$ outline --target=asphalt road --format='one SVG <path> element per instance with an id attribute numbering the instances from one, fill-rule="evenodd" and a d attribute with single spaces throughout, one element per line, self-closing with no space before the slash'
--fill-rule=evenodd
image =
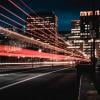
<path id="1" fill-rule="evenodd" d="M 46 73 L 45 71 L 32 71 L 26 72 L 14 73 L 6 74 L 8 75 L 1 74 L 0 79 L 0 98 L 3 98 L 0 100 L 78 100 L 76 99 L 77 97 L 77 73 L 75 69 L 64 69 L 60 68 L 60 69 L 48 71 L 46 69 Z"/>

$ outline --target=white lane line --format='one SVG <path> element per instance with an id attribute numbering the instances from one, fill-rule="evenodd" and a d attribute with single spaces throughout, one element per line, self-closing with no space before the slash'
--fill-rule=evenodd
<path id="1" fill-rule="evenodd" d="M 10 74 L 0 74 L 0 78 L 2 76 L 6 76 Z"/>
<path id="2" fill-rule="evenodd" d="M 11 73 L 9 74 L 0 74 L 0 77 L 11 75 L 13 74 Z"/>
<path id="3" fill-rule="evenodd" d="M 34 79 L 47 75 L 53 73 L 61 71 L 67 69 L 71 69 L 69 68 L 65 68 L 61 69 L 54 71 L 43 74 L 37 75 L 38 76 L 28 78 L 14 83 L 10 84 L 7 85 L 0 88 L 0 90 L 2 90 L 15 85 L 28 81 Z"/>

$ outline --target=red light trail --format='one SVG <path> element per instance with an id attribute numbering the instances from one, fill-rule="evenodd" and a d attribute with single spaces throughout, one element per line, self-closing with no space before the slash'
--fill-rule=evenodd
<path id="1" fill-rule="evenodd" d="M 8 0 L 9 2 L 21 11 L 26 15 L 30 17 L 32 17 L 20 7 L 12 1 L 10 0 Z M 25 23 L 25 20 L 20 17 L 12 12 L 8 10 L 7 9 L 2 7 L 1 5 L 0 7 L 4 9 L 15 16 L 21 20 L 23 20 Z M 2 14 L 0 15 L 2 16 L 20 25 L 20 26 L 24 26 L 23 25 L 8 17 Z M 75 52 L 78 53 L 78 54 L 73 53 L 73 55 L 77 57 L 81 57 L 81 59 L 83 55 L 81 53 Z M 66 53 L 70 52 L 70 53 L 74 51 L 65 47 L 64 49 L 60 48 L 63 50 L 68 52 Z M 26 5 L 28 4 L 26 4 L 21 0 L 20 0 L 28 9 L 33 10 Z M 57 37 L 58 38 L 60 38 L 60 39 L 65 43 L 63 44 L 67 46 L 64 40 L 63 41 L 60 37 L 58 37 L 58 34 Z M 50 48 L 54 46 L 52 46 L 48 45 Z M 53 33 L 53 32 L 47 29 L 49 31 L 52 33 Z M 57 47 L 54 47 L 54 49 L 57 49 Z M 42 33 L 48 34 L 46 33 L 43 31 L 44 32 Z M 46 40 L 48 37 L 47 38 L 44 37 Z M 59 43 L 60 45 L 60 41 L 58 41 Z M 37 36 L 35 35 L 34 33 L 35 37 Z M 42 35 L 41 35 L 42 37 L 44 36 Z M 59 46 L 58 49 L 60 49 Z M 2 22 L 4 22 L 3 20 Z M 41 30 L 38 31 L 41 31 L 42 32 Z M 34 11 L 34 13 L 35 13 L 35 12 Z M 6 24 L 7 24 L 7 23 L 6 22 Z M 45 26 L 44 25 L 44 27 L 45 27 Z M 56 33 L 57 33 L 57 32 L 56 31 Z M 39 35 L 40 35 L 40 34 L 39 33 Z M 54 38 L 53 37 L 53 39 L 54 39 Z M 49 42 L 50 42 L 50 41 L 49 40 Z"/>
<path id="2" fill-rule="evenodd" d="M 36 58 L 34 57 L 43 58 L 47 58 L 52 60 L 56 60 L 60 61 L 58 60 L 68 61 L 79 60 L 83 60 L 83 61 L 87 59 L 85 59 L 74 57 L 67 56 L 63 55 L 53 54 L 41 52 L 38 51 L 25 49 L 13 46 L 1 45 L 0 46 L 0 56 L 5 56 L 12 57 L 10 56 L 17 57 L 25 57 Z"/>
<path id="3" fill-rule="evenodd" d="M 21 11 L 26 15 L 31 17 L 27 12 L 24 11 L 21 7 L 19 7 L 17 4 L 14 3 L 13 1 L 10 0 L 8 0 L 13 5 Z M 51 36 L 51 39 L 49 39 L 49 36 L 44 37 L 43 35 L 40 34 L 38 34 L 40 36 L 41 35 L 41 37 L 44 37 L 46 39 L 48 38 L 50 43 L 52 43 L 55 40 L 55 37 L 52 38 Z M 6 18 L 22 26 L 24 26 L 21 24 L 11 19 L 11 18 L 8 18 L 8 17 L 2 14 L 2 16 L 4 16 Z M 0 6 L 2 8 L 4 9 L 10 13 L 12 14 L 19 18 L 19 16 L 16 16 L 17 15 L 12 12 L 2 7 L 2 6 Z M 37 35 L 36 35 L 37 32 L 35 32 L 35 34 L 31 34 L 31 35 L 34 35 L 36 37 L 39 38 L 39 37 L 37 37 Z M 64 41 L 64 44 L 62 44 L 67 46 L 64 40 L 63 40 L 60 38 L 62 41 Z M 45 34 L 44 34 L 49 35 L 43 31 L 39 30 L 40 31 Z M 22 0 L 20 0 L 26 6 L 26 4 Z M 67 49 L 68 52 L 68 48 L 64 47 L 64 49 Z M 59 42 L 60 45 L 60 41 L 56 41 Z M 28 9 L 30 8 L 27 6 Z M 59 38 L 58 36 L 56 38 Z M 21 17 L 20 19 L 22 19 Z M 43 40 L 43 38 L 41 38 Z M 52 39 L 53 41 L 51 41 Z M 25 20 L 24 21 L 25 22 Z M 46 37 L 48 37 L 46 38 Z M 34 12 L 35 13 L 35 12 Z M 49 30 L 50 31 L 50 30 Z M 30 34 L 30 33 L 29 34 Z M 54 40 L 53 39 L 54 39 Z M 51 41 L 51 42 L 50 41 Z M 70 51 L 70 50 L 69 51 Z"/>
<path id="4" fill-rule="evenodd" d="M 8 36 L 9 34 L 11 38 L 12 37 L 22 41 L 25 42 L 38 45 L 43 47 L 46 48 L 60 52 L 63 52 L 71 54 L 71 52 L 65 50 L 54 46 L 40 41 L 32 39 L 23 35 L 17 33 L 10 30 L 6 29 L 2 27 L 0 27 L 0 32 L 4 33 L 6 33 L 4 34 Z"/>
<path id="5" fill-rule="evenodd" d="M 51 50 L 54 50 L 58 52 L 62 52 L 66 54 L 67 53 L 68 55 L 69 53 L 71 57 L 72 56 L 72 53 L 74 54 L 73 55 L 75 57 L 81 58 L 85 58 L 85 57 L 81 55 L 81 56 L 77 54 L 76 54 L 72 52 L 69 52 L 69 51 L 59 48 L 56 47 L 49 44 L 45 43 L 32 39 L 30 39 L 30 38 L 17 33 L 9 30 L 2 27 L 0 27 L 0 31 L 1 33 L 5 33 L 5 35 L 10 36 L 10 39 L 12 37 L 16 39 L 24 42 L 27 43 L 35 44 L 43 47 L 43 48 L 47 48 Z"/>

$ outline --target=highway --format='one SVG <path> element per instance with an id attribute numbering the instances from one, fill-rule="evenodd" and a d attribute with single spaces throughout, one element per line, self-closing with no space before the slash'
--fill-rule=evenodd
<path id="1" fill-rule="evenodd" d="M 58 67 L 54 67 L 54 68 L 49 67 L 47 68 L 40 68 L 26 71 L 11 73 L 6 73 L 0 74 L 0 98 L 2 98 L 2 100 L 5 100 L 6 98 L 10 100 L 16 100 L 14 99 L 21 100 L 19 99 L 26 100 L 78 100 L 76 99 L 77 93 L 77 72 L 75 68 Z"/>

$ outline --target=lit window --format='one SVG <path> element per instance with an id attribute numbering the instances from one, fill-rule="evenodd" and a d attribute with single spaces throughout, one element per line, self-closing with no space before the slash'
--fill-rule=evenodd
<path id="1" fill-rule="evenodd" d="M 80 16 L 92 16 L 93 15 L 93 11 L 81 11 L 80 14 Z"/>
<path id="2" fill-rule="evenodd" d="M 98 9 L 96 12 L 95 10 L 95 15 L 100 15 L 100 11 Z"/>
<path id="3" fill-rule="evenodd" d="M 88 17 L 89 16 L 93 15 L 93 12 L 91 11 L 86 12 L 88 13 Z"/>
<path id="4" fill-rule="evenodd" d="M 80 11 L 80 16 L 87 16 L 87 12 L 86 11 L 82 11 L 81 13 Z"/>

